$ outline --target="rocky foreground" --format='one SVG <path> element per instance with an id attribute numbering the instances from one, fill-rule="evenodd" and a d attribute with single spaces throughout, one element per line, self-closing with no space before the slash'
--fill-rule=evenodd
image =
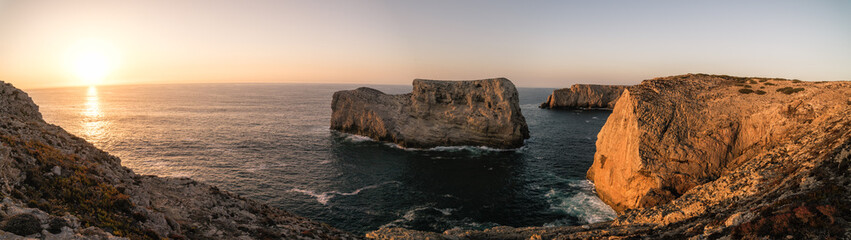
<path id="1" fill-rule="evenodd" d="M 598 137 L 594 165 L 588 170 L 588 177 L 595 182 L 599 196 L 621 214 L 613 221 L 582 226 L 562 227 L 499 227 L 481 231 L 448 230 L 442 234 L 394 228 L 381 229 L 367 234 L 369 238 L 384 239 L 618 239 L 625 238 L 682 239 L 851 239 L 851 122 L 851 82 L 806 82 L 794 80 L 691 74 L 647 80 L 623 92 Z"/>
<path id="2" fill-rule="evenodd" d="M 554 90 L 552 94 L 548 97 L 547 101 L 541 104 L 539 108 L 562 109 L 613 109 L 617 101 L 627 87 L 628 86 L 608 85 L 576 84 L 568 88 Z"/>
<path id="3" fill-rule="evenodd" d="M 472 81 L 441 81 L 417 79 L 413 81 L 413 89 L 411 93 L 398 95 L 389 95 L 370 88 L 361 88 L 333 93 L 331 129 L 365 136 L 381 141 L 391 142 L 407 148 L 428 148 L 440 146 L 484 146 L 496 148 L 516 148 L 522 146 L 525 139 L 529 138 L 529 131 L 519 106 L 519 98 L 516 88 L 507 78 L 498 78 Z"/>
<path id="4" fill-rule="evenodd" d="M 166 178 L 138 175 L 120 165 L 120 160 L 96 148 L 88 142 L 44 121 L 37 107 L 25 93 L 8 84 L 0 82 L 0 201 L 0 239 L 120 239 L 124 238 L 135 239 L 351 239 L 358 238 L 324 224 L 312 221 L 269 206 L 228 193 L 215 187 L 185 178 Z"/>

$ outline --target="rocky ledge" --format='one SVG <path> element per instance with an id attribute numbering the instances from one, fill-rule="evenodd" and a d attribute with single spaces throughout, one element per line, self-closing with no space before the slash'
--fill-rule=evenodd
<path id="1" fill-rule="evenodd" d="M 498 227 L 481 231 L 449 230 L 443 233 L 431 233 L 395 228 L 382 229 L 369 233 L 367 237 L 382 239 L 604 239 L 641 238 L 664 239 L 851 239 L 851 139 L 851 82 L 807 82 L 795 80 L 738 77 L 698 74 L 690 74 L 649 80 L 625 90 L 598 136 L 595 160 L 587 175 L 595 183 L 599 196 L 621 214 L 613 221 L 582 226 L 560 227 Z"/>
<path id="2" fill-rule="evenodd" d="M 358 238 L 324 224 L 312 221 L 252 200 L 242 198 L 212 186 L 185 178 L 165 178 L 138 175 L 120 165 L 120 160 L 56 126 L 47 123 L 42 119 L 37 107 L 26 93 L 0 81 L 0 200 L 0 239 L 167 239 L 351 239 Z"/>
<path id="3" fill-rule="evenodd" d="M 627 86 L 611 85 L 575 84 L 569 88 L 566 88 L 554 90 L 552 94 L 548 97 L 547 101 L 541 104 L 539 108 L 562 109 L 586 109 L 593 108 L 612 109 L 624 90 L 628 87 Z"/>
<path id="4" fill-rule="evenodd" d="M 332 103 L 331 129 L 347 133 L 362 135 L 381 141 L 392 142 L 404 147 L 413 148 L 428 148 L 440 146 L 484 146 L 496 148 L 516 148 L 522 146 L 525 139 L 529 138 L 529 131 L 519 106 L 519 98 L 516 88 L 507 78 L 466 81 L 442 81 L 417 79 L 413 81 L 413 89 L 411 93 L 398 95 L 389 95 L 377 90 L 363 87 L 353 90 L 334 92 Z"/>

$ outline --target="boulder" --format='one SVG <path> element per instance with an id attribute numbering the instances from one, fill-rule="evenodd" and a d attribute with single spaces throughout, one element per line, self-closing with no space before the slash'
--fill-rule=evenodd
<path id="1" fill-rule="evenodd" d="M 398 95 L 389 95 L 377 90 L 363 87 L 334 93 L 332 103 L 331 129 L 347 133 L 362 135 L 381 141 L 391 142 L 407 148 L 428 148 L 440 146 L 483 146 L 497 148 L 516 148 L 522 146 L 525 139 L 529 138 L 529 130 L 520 109 L 518 93 L 514 85 L 507 79 L 501 78 L 467 81 L 442 81 L 417 79 L 413 81 L 413 89 L 411 93 Z"/>

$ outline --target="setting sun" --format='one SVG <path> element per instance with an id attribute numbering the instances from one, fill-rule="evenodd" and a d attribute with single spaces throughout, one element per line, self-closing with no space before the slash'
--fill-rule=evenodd
<path id="1" fill-rule="evenodd" d="M 98 41 L 93 41 L 89 40 L 80 42 L 71 47 L 68 58 L 68 65 L 69 69 L 77 79 L 86 85 L 97 85 L 103 83 L 104 79 L 113 71 L 117 64 L 116 50 L 110 44 Z"/>

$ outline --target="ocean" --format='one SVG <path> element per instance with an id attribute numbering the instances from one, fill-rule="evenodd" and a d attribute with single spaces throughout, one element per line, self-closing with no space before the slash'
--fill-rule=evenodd
<path id="1" fill-rule="evenodd" d="M 593 184 L 585 179 L 585 173 L 593 161 L 596 137 L 609 115 L 609 111 L 571 111 L 538 109 L 553 89 L 518 88 L 521 106 L 532 136 L 521 149 L 501 150 L 479 147 L 441 147 L 430 149 L 405 149 L 392 144 L 376 142 L 364 137 L 329 130 L 332 94 L 339 90 L 353 89 L 362 85 L 310 84 L 184 84 L 180 85 L 139 85 L 84 87 L 28 90 L 47 122 L 58 125 L 121 159 L 123 165 L 140 174 L 168 177 L 189 177 L 341 229 L 360 234 L 384 227 L 397 227 L 440 232 L 453 228 L 482 229 L 498 226 L 551 226 L 576 225 L 611 220 L 617 215 L 595 195 Z M 377 85 L 372 87 L 393 94 L 410 92 L 411 86 Z"/>

